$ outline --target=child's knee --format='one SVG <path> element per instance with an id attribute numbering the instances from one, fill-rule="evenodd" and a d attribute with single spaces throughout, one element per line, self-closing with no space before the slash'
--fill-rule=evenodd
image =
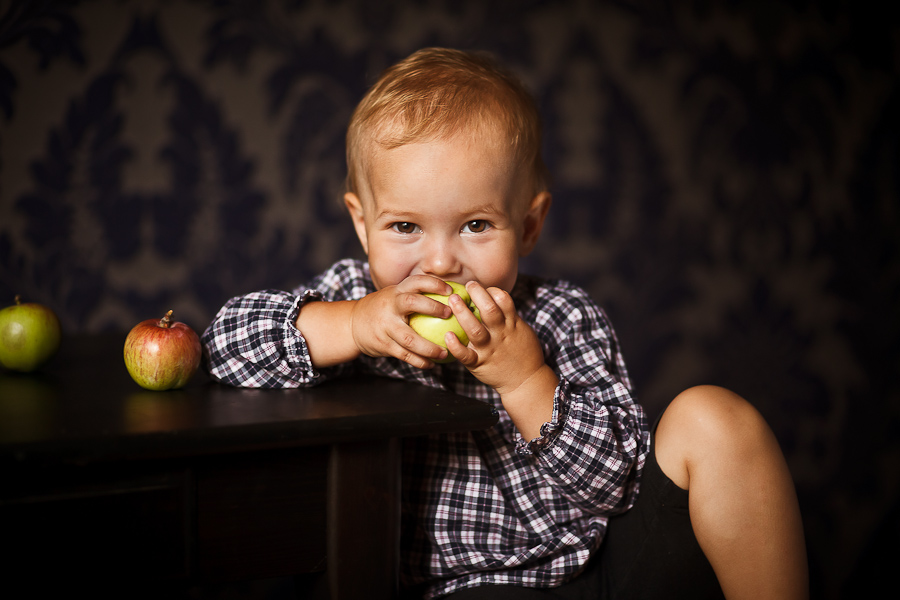
<path id="1" fill-rule="evenodd" d="M 767 426 L 759 412 L 746 400 L 728 389 L 709 385 L 690 387 L 675 398 L 666 412 L 673 410 L 676 416 L 678 425 L 686 430 L 685 434 L 710 443 L 729 443 L 737 438 L 759 435 Z"/>
<path id="2" fill-rule="evenodd" d="M 748 402 L 738 395 L 724 388 L 706 385 L 690 388 L 677 396 L 669 405 L 659 422 L 655 437 L 655 449 L 657 460 L 664 473 L 684 490 L 689 488 L 691 468 L 704 461 L 740 460 L 740 456 L 745 453 L 751 454 L 758 451 L 761 444 L 770 444 L 771 433 L 760 413 Z"/>

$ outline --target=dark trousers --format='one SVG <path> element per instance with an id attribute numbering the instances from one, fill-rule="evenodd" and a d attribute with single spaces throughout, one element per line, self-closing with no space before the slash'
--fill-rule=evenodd
<path id="1" fill-rule="evenodd" d="M 648 457 L 642 477 L 641 488 L 635 506 L 627 513 L 612 518 L 605 538 L 600 549 L 591 559 L 583 572 L 572 581 L 557 588 L 540 590 L 511 586 L 486 586 L 461 591 L 446 597 L 451 600 L 672 600 L 684 599 L 699 600 L 724 598 L 713 570 L 699 546 L 692 529 L 688 512 L 688 492 L 675 485 L 661 470 L 652 451 Z"/>

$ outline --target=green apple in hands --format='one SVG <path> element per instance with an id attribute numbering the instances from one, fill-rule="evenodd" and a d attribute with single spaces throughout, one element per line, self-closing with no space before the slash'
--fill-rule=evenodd
<path id="1" fill-rule="evenodd" d="M 447 345 L 444 339 L 446 332 L 453 332 L 464 346 L 468 344 L 468 337 L 454 314 L 445 319 L 429 315 L 416 313 L 409 318 L 409 325 L 422 337 L 446 349 Z M 455 282 L 447 281 L 453 290 L 450 295 L 457 294 L 467 305 L 477 318 L 481 319 L 479 310 L 474 304 L 464 285 Z M 449 306 L 449 296 L 428 293 L 424 295 Z M 449 363 L 456 360 L 452 354 L 448 354 L 447 358 L 434 361 L 440 363 Z"/>

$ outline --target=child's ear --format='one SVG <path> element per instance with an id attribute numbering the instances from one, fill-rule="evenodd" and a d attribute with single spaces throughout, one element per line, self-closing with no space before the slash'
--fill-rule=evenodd
<path id="1" fill-rule="evenodd" d="M 358 196 L 354 193 L 348 191 L 344 196 L 344 202 L 349 212 L 358 237 L 365 253 L 368 254 L 367 236 L 366 232 L 364 214 L 362 203 Z"/>
<path id="2" fill-rule="evenodd" d="M 544 191 L 539 193 L 532 199 L 528 209 L 524 216 L 520 252 L 520 256 L 526 256 L 533 250 L 539 238 L 547 215 L 552 202 L 552 195 L 548 192 Z"/>
<path id="3" fill-rule="evenodd" d="M 359 243 L 362 244 L 363 250 L 368 256 L 369 252 L 369 241 L 366 235 L 366 220 L 364 212 L 363 214 L 362 202 L 357 195 L 352 192 L 347 192 L 344 196 L 344 204 L 350 214 L 350 217 L 353 221 L 353 226 L 356 230 L 356 235 L 359 239 Z"/>

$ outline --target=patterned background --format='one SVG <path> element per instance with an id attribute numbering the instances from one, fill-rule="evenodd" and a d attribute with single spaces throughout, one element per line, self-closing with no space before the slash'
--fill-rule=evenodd
<path id="1" fill-rule="evenodd" d="M 343 133 L 350 111 L 381 69 L 421 46 L 438 45 L 493 50 L 520 74 L 538 97 L 546 127 L 545 155 L 555 176 L 553 214 L 527 270 L 580 282 L 610 311 L 642 400 L 653 414 L 687 385 L 708 382 L 729 386 L 753 401 L 771 423 L 785 451 L 799 490 L 807 530 L 814 598 L 865 597 L 897 565 L 900 530 L 900 311 L 900 77 L 900 21 L 864 2 L 756 1 L 497 1 L 234 0 L 230 1 L 101 0 L 74 2 L 0 0 L 0 305 L 9 304 L 15 292 L 56 309 L 66 332 L 123 331 L 172 307 L 179 318 L 201 331 L 228 296 L 265 287 L 292 288 L 340 257 L 361 254 L 342 205 Z"/>

